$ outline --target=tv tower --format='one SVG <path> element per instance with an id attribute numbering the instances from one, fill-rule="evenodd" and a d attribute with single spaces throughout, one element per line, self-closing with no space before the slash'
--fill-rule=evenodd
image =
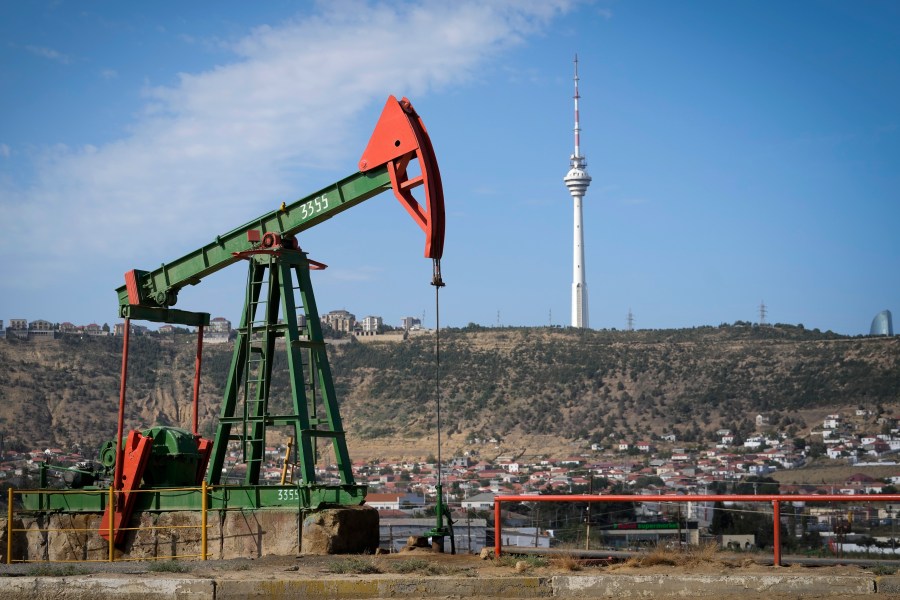
<path id="1" fill-rule="evenodd" d="M 578 60 L 575 54 L 574 63 L 574 152 L 570 158 L 570 169 L 563 179 L 574 201 L 574 236 L 572 302 L 572 313 L 571 326 L 581 328 L 588 328 L 588 297 L 584 269 L 584 262 L 582 204 L 583 197 L 591 182 L 591 178 L 586 171 L 586 158 L 580 154 L 580 141 L 578 75 Z"/>

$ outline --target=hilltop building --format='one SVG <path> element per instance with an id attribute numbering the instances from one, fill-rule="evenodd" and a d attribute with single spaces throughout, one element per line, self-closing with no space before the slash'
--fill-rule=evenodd
<path id="1" fill-rule="evenodd" d="M 384 328 L 382 316 L 366 316 L 361 322 L 362 334 L 375 334 L 382 333 Z"/>
<path id="2" fill-rule="evenodd" d="M 335 331 L 346 333 L 352 333 L 356 325 L 356 316 L 345 310 L 333 310 L 321 317 L 322 322 L 328 325 Z"/>
<path id="3" fill-rule="evenodd" d="M 415 317 L 404 317 L 401 321 L 401 328 L 406 331 L 416 329 L 420 329 L 422 325 L 421 320 Z"/>
<path id="4" fill-rule="evenodd" d="M 230 339 L 232 325 L 230 321 L 222 317 L 215 317 L 210 320 L 210 324 L 204 331 L 203 342 L 207 344 L 214 344 L 227 343 Z"/>

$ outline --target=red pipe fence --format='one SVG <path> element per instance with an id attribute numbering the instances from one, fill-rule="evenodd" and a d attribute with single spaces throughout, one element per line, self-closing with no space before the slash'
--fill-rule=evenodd
<path id="1" fill-rule="evenodd" d="M 812 495 L 520 495 L 498 496 L 494 497 L 495 556 L 501 556 L 501 503 L 506 502 L 585 502 L 590 503 L 601 502 L 628 502 L 632 503 L 655 502 L 671 502 L 675 503 L 698 502 L 744 502 L 771 503 L 773 507 L 773 519 L 774 535 L 773 540 L 774 562 L 775 566 L 781 566 L 780 511 L 780 502 L 802 502 L 815 503 L 824 502 L 855 503 L 876 502 L 880 503 L 893 502 L 900 502 L 900 494 L 820 495 Z"/>

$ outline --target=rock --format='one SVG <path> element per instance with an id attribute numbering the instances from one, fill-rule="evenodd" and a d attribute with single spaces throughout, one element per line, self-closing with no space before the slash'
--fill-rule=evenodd
<path id="1" fill-rule="evenodd" d="M 494 550 L 488 547 L 485 547 L 481 549 L 479 557 L 483 560 L 489 560 L 494 558 Z"/>
<path id="2" fill-rule="evenodd" d="M 523 561 L 517 561 L 515 565 L 515 568 L 516 572 L 521 573 L 526 571 L 529 570 L 530 566 L 527 562 Z"/>

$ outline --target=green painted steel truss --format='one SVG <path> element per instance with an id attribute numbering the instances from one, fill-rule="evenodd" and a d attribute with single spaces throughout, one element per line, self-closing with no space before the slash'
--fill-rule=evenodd
<path id="1" fill-rule="evenodd" d="M 228 452 L 239 452 L 246 467 L 244 485 L 258 485 L 263 464 L 268 428 L 287 427 L 295 440 L 296 460 L 302 485 L 316 486 L 316 460 L 320 438 L 330 444 L 337 466 L 341 489 L 359 487 L 355 484 L 318 313 L 310 279 L 310 261 L 301 250 L 280 249 L 247 253 L 249 264 L 246 300 L 227 381 L 207 476 L 209 485 L 219 485 Z M 280 414 L 274 411 L 270 396 L 276 352 L 285 352 L 291 391 L 291 405 Z"/>

